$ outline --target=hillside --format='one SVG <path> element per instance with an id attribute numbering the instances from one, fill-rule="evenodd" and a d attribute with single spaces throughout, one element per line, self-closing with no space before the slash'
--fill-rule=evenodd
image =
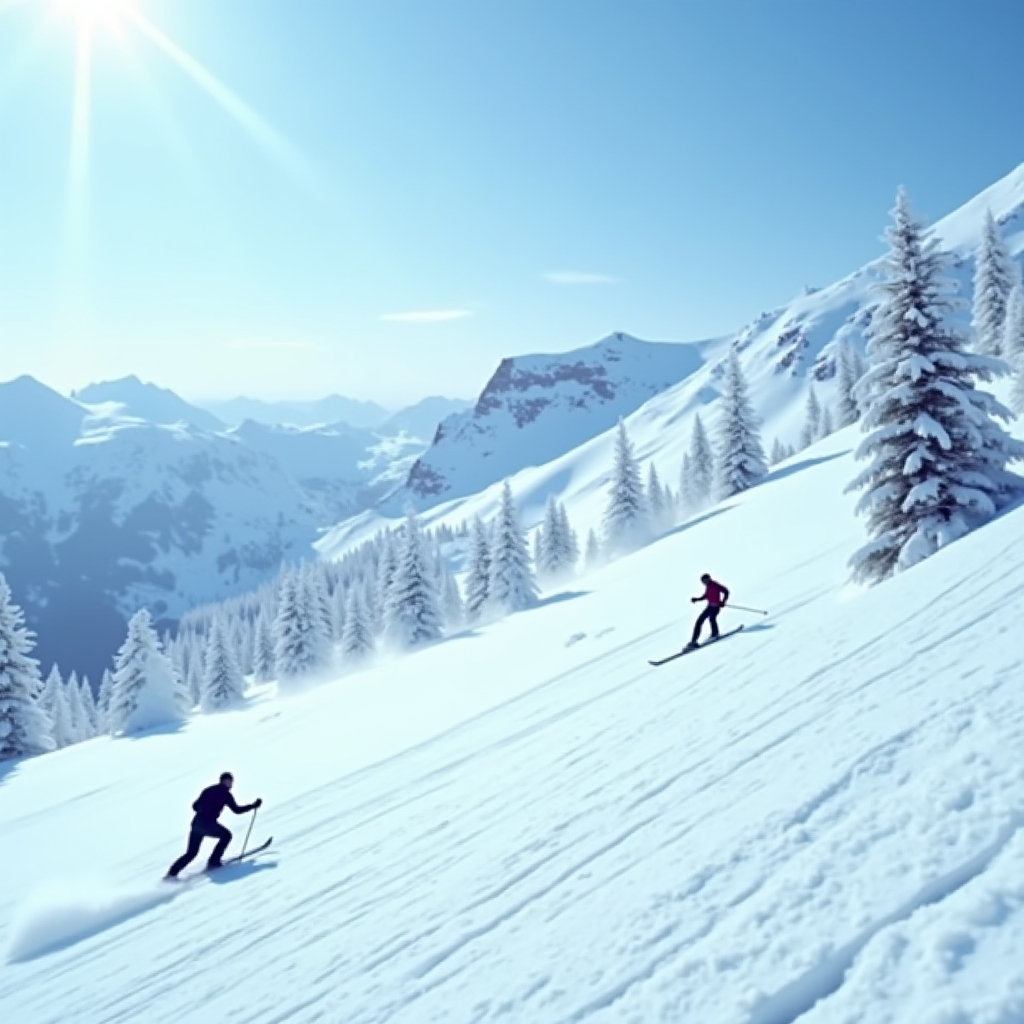
<path id="1" fill-rule="evenodd" d="M 560 355 L 528 355 L 503 360 L 471 409 L 451 415 L 440 424 L 429 449 L 412 466 L 405 486 L 382 503 L 381 511 L 400 514 L 405 507 L 429 508 L 444 500 L 470 495 L 528 466 L 540 465 L 566 453 L 609 428 L 674 383 L 692 374 L 701 365 L 701 347 L 685 344 L 651 343 L 617 332 L 595 344 Z"/>
<path id="2" fill-rule="evenodd" d="M 129 741 L 96 740 L 17 765 L 1 778 L 0 937 L 9 954 L 0 972 L 0 1019 L 58 1024 L 73 1004 L 76 1024 L 329 1022 L 419 1024 L 434 1021 L 684 1021 L 696 1024 L 1015 1022 L 1024 1014 L 1024 979 L 1017 964 L 1024 937 L 1024 706 L 1019 695 L 1024 659 L 1016 628 L 1024 613 L 1024 509 L 1018 509 L 896 579 L 868 591 L 847 587 L 845 561 L 863 535 L 842 488 L 852 475 L 853 431 L 843 431 L 775 471 L 763 485 L 518 616 L 289 700 L 261 691 L 248 711 L 196 720 L 182 731 Z M 265 797 L 253 837 L 276 836 L 267 855 L 215 877 L 168 889 L 156 880 L 181 847 L 194 793 L 227 766 L 237 774 L 239 798 Z M 654 671 L 645 660 L 678 648 L 689 624 L 696 576 L 708 569 L 731 585 L 735 602 L 769 607 L 767 619 L 728 613 L 746 632 Z"/>
<path id="3" fill-rule="evenodd" d="M 873 306 L 877 264 L 871 264 L 828 287 L 807 291 L 774 311 L 767 312 L 735 334 L 679 347 L 691 351 L 691 370 L 624 418 L 639 457 L 656 465 L 662 480 L 676 487 L 695 414 L 703 414 L 706 426 L 713 427 L 721 373 L 730 345 L 738 345 L 756 411 L 762 419 L 766 450 L 774 438 L 796 443 L 804 419 L 808 382 L 812 380 L 823 404 L 835 402 L 835 339 L 838 331 L 854 345 L 863 349 L 863 333 Z M 457 525 L 475 514 L 490 516 L 497 507 L 503 475 L 509 475 L 527 525 L 538 523 L 549 494 L 565 501 L 574 520 L 599 521 L 612 454 L 614 422 L 562 454 L 544 460 L 541 448 L 526 445 L 526 435 L 509 424 L 507 414 L 488 443 L 496 452 L 462 432 L 438 440 L 416 465 L 433 466 L 444 455 L 453 479 L 477 481 L 482 486 L 442 489 L 420 501 L 426 523 Z M 986 210 L 991 209 L 1016 260 L 1024 261 L 1024 164 L 933 226 L 933 230 L 954 255 L 956 280 L 968 305 L 973 291 L 973 260 Z M 337 525 L 317 544 L 323 556 L 335 558 L 397 518 L 395 499 Z M 884 225 L 884 212 L 880 212 L 879 233 Z"/>

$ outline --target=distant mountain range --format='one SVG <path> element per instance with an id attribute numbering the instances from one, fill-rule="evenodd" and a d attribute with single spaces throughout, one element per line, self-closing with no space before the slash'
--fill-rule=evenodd
<path id="1" fill-rule="evenodd" d="M 122 640 L 127 615 L 144 605 L 164 627 L 193 606 L 257 586 L 285 560 L 308 557 L 318 531 L 373 504 L 400 484 L 436 429 L 436 419 L 460 403 L 434 398 L 389 416 L 376 431 L 339 422 L 304 427 L 246 421 L 231 428 L 212 413 L 135 376 L 86 386 L 68 399 L 28 376 L 0 385 L 0 564 L 39 635 L 41 658 L 96 676 Z"/>

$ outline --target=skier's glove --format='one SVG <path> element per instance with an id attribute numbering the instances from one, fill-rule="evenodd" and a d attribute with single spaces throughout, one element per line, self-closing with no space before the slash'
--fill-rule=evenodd
<path id="1" fill-rule="evenodd" d="M 259 809 L 262 805 L 262 798 L 258 798 L 253 804 L 253 809 Z"/>
<path id="2" fill-rule="evenodd" d="M 697 603 L 700 599 L 701 598 L 695 597 L 691 599 L 691 603 Z"/>

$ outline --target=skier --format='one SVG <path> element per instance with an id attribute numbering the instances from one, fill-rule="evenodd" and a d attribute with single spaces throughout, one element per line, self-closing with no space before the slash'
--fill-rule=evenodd
<path id="1" fill-rule="evenodd" d="M 232 838 L 231 832 L 217 820 L 226 806 L 236 814 L 244 814 L 259 808 L 262 804 L 261 797 L 249 805 L 239 806 L 231 793 L 234 780 L 231 773 L 226 772 L 221 775 L 218 783 L 204 789 L 192 806 L 195 813 L 192 823 L 186 852 L 172 864 L 165 877 L 169 879 L 177 878 L 180 871 L 195 859 L 199 852 L 203 838 L 211 837 L 218 840 L 207 865 L 208 870 L 222 867 L 222 857 Z"/>
<path id="2" fill-rule="evenodd" d="M 726 604 L 729 597 L 729 590 L 722 584 L 714 580 L 708 573 L 701 575 L 701 581 L 705 587 L 704 595 L 691 598 L 692 603 L 703 601 L 708 602 L 698 618 L 694 627 L 692 638 L 685 650 L 691 650 L 697 647 L 701 630 L 705 622 L 709 622 L 711 629 L 711 640 L 717 640 L 720 634 L 717 622 L 718 614 Z"/>

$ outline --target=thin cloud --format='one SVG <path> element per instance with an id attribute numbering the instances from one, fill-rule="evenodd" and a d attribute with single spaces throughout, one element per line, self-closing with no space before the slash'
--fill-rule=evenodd
<path id="1" fill-rule="evenodd" d="M 617 283 L 617 279 L 606 274 L 569 270 L 547 272 L 543 275 L 544 279 L 551 283 L 567 285 L 583 285 L 612 284 Z"/>
<path id="2" fill-rule="evenodd" d="M 431 323 L 455 320 L 471 316 L 473 312 L 463 309 L 453 309 L 451 310 L 429 310 L 382 314 L 380 319 L 386 321 L 408 323 Z"/>

